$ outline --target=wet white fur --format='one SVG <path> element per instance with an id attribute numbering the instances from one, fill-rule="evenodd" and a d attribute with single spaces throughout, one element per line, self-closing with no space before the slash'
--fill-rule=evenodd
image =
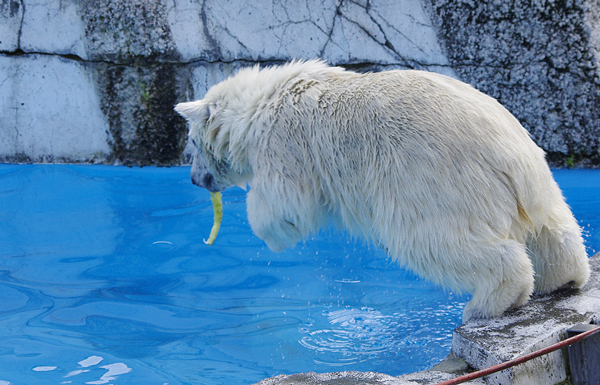
<path id="1" fill-rule="evenodd" d="M 332 223 L 385 248 L 391 257 L 423 276 L 454 290 L 465 290 L 474 296 L 464 309 L 463 319 L 498 316 L 510 308 L 527 302 L 533 290 L 546 294 L 570 282 L 580 288 L 589 278 L 588 260 L 578 225 L 551 174 L 542 152 L 515 118 L 495 100 L 461 82 L 438 74 L 418 71 L 394 71 L 360 74 L 329 66 L 316 60 L 263 69 L 248 68 L 210 89 L 203 100 L 180 104 L 175 108 L 192 123 L 190 135 L 208 154 L 196 162 L 209 169 L 223 186 L 250 183 L 247 201 L 248 217 L 254 232 L 273 250 L 280 251 Z M 219 160 L 231 167 L 220 173 L 211 165 Z"/>

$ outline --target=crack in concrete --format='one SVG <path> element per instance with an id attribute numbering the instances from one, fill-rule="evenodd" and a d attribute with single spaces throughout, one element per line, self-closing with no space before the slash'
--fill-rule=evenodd
<path id="1" fill-rule="evenodd" d="M 325 36 L 329 36 L 327 32 L 313 20 L 311 10 L 306 1 L 304 3 L 310 17 L 299 20 L 294 21 L 290 15 L 286 4 L 280 4 L 273 0 L 272 3 L 273 6 L 281 6 L 286 16 L 286 20 L 281 20 L 273 11 L 273 16 L 280 24 L 270 25 L 267 27 L 268 29 L 283 28 L 282 32 L 279 37 L 278 35 L 279 41 L 278 53 L 282 49 L 285 43 L 286 43 L 283 38 L 286 34 L 289 26 L 292 25 L 298 25 L 307 23 L 312 25 Z"/>
<path id="2" fill-rule="evenodd" d="M 34 55 L 47 56 L 54 56 L 69 60 L 85 63 L 101 63 L 119 65 L 124 65 L 127 63 L 118 62 L 107 60 L 100 60 L 84 59 L 79 56 L 75 54 L 63 54 L 46 52 L 38 51 L 24 51 L 19 48 L 14 51 L 0 51 L 0 55 L 11 56 L 15 57 L 24 56 Z"/>
<path id="3" fill-rule="evenodd" d="M 223 26 L 222 25 L 222 30 L 244 49 L 248 52 L 252 52 L 252 50 L 247 47 L 242 41 L 230 31 L 229 30 L 227 27 Z M 220 47 L 218 47 L 219 53 L 218 57 L 222 56 L 221 52 Z"/>
<path id="4" fill-rule="evenodd" d="M 206 7 L 207 0 L 203 0 L 200 14 L 203 25 L 203 31 L 206 38 L 209 44 L 214 51 L 215 57 L 221 57 L 222 55 L 221 49 L 216 39 L 212 35 L 209 30 L 208 25 L 208 20 L 207 16 Z"/>
<path id="5" fill-rule="evenodd" d="M 19 28 L 17 38 L 17 49 L 20 49 L 21 43 L 21 38 L 24 21 L 25 13 L 25 6 L 22 0 L 20 2 L 21 13 L 21 17 L 19 23 Z"/>
<path id="6" fill-rule="evenodd" d="M 19 111 L 20 107 L 17 100 L 13 98 L 13 106 L 8 106 L 6 107 L 10 110 L 14 110 L 14 120 L 15 124 L 14 124 L 13 128 L 15 132 L 14 149 L 14 153 L 18 153 L 19 151 L 19 139 L 20 135 L 19 130 Z"/>
<path id="7" fill-rule="evenodd" d="M 372 10 L 370 0 L 367 0 L 366 5 L 362 5 L 358 1 L 352 0 L 348 0 L 349 2 L 354 4 L 359 7 L 364 9 L 365 13 L 369 18 L 377 27 L 383 36 L 385 41 L 382 45 L 394 54 L 394 55 L 405 63 L 408 68 L 416 68 L 409 63 L 415 63 L 419 66 L 423 67 L 423 64 L 413 60 L 406 59 L 394 46 L 391 42 L 386 33 L 385 30 L 381 24 L 371 13 Z M 422 49 L 402 32 L 396 28 L 390 23 L 380 14 L 376 13 L 379 18 L 387 23 L 390 28 L 395 31 L 420 51 L 424 54 L 426 54 Z M 381 45 L 377 38 L 370 33 L 367 28 L 343 15 L 345 19 L 359 27 L 367 36 L 377 43 Z M 411 17 L 414 21 L 414 17 L 405 14 L 405 16 Z"/>
<path id="8" fill-rule="evenodd" d="M 337 4 L 333 20 L 332 21 L 331 29 L 329 31 L 326 35 L 328 38 L 319 53 L 319 57 L 323 57 L 326 49 L 329 43 L 331 42 L 341 49 L 343 49 L 337 43 L 333 42 L 332 37 L 333 33 L 335 29 L 337 17 L 341 15 L 341 8 L 344 2 L 344 0 L 339 0 L 339 3 Z"/>
<path id="9" fill-rule="evenodd" d="M 100 60 L 84 59 L 74 54 L 63 54 L 43 52 L 26 52 L 19 50 L 16 52 L 0 51 L 0 55 L 11 56 L 34 56 L 34 55 L 59 57 L 63 59 L 92 64 L 104 64 L 116 66 L 134 67 L 154 67 L 162 65 L 167 65 L 182 66 L 198 64 L 216 64 L 221 63 L 225 64 L 240 63 L 246 63 L 249 65 L 258 64 L 262 66 L 276 64 L 287 63 L 290 59 L 283 58 L 279 59 L 251 59 L 253 58 L 226 60 L 219 59 L 213 60 L 202 58 L 185 61 L 176 61 L 168 60 L 144 64 L 142 63 L 121 62 L 106 60 Z M 368 66 L 389 67 L 396 67 L 400 66 L 404 67 L 415 68 L 414 66 L 410 66 L 409 63 L 413 63 L 421 67 L 433 66 L 445 68 L 453 68 L 450 64 L 422 63 L 415 60 L 405 60 L 401 62 L 394 62 L 384 63 L 368 61 L 360 61 L 359 63 L 347 64 L 341 63 L 340 66 L 353 67 L 357 65 L 368 67 Z M 499 68 L 506 68 L 501 66 L 493 66 L 489 65 L 484 67 Z M 462 64 L 462 66 L 482 67 L 479 65 L 470 65 Z M 526 65 L 521 63 L 520 65 Z"/>
<path id="10" fill-rule="evenodd" d="M 416 43 L 410 39 L 407 35 L 390 23 L 380 14 L 378 14 L 381 18 L 381 19 L 385 21 L 391 29 L 395 31 L 414 46 L 416 48 L 424 54 L 426 54 L 426 52 L 421 48 L 419 44 Z M 413 19 L 414 21 L 414 16 L 403 14 Z M 378 23 L 374 20 L 373 18 L 373 22 Z M 421 24 L 425 26 L 427 25 L 423 24 Z"/>

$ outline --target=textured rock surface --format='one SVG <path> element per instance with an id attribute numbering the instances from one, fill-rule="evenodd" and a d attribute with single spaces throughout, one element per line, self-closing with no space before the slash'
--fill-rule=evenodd
<path id="1" fill-rule="evenodd" d="M 366 372 L 344 371 L 345 372 L 323 373 L 318 374 L 313 372 L 288 375 L 281 375 L 263 380 L 254 385 L 423 385 L 434 384 L 454 378 L 454 374 L 438 371 L 428 371 L 420 372 L 398 377 L 393 377 L 385 374 L 370 372 Z M 468 382 L 472 385 L 484 385 L 484 381 L 479 379 Z"/>
<path id="2" fill-rule="evenodd" d="M 0 51 L 14 51 L 19 48 L 19 39 L 23 16 L 23 8 L 21 2 L 16 0 L 3 1 L 0 4 Z"/>
<path id="3" fill-rule="evenodd" d="M 599 65 L 600 4 L 596 1 L 573 0 L 475 1 L 431 0 L 431 9 L 451 65 L 459 77 L 487 94 L 496 98 L 518 118 L 539 145 L 549 152 L 549 159 L 564 164 L 570 156 L 570 161 L 590 160 L 597 166 L 600 162 L 600 78 Z"/>
<path id="4" fill-rule="evenodd" d="M 90 59 L 115 63 L 133 63 L 144 64 L 156 62 L 176 62 L 180 59 L 173 40 L 166 16 L 167 6 L 164 1 L 126 0 L 83 0 L 78 2 L 81 18 L 85 26 L 85 32 L 87 47 Z M 179 28 L 176 24 L 173 28 Z"/>
<path id="5" fill-rule="evenodd" d="M 366 385 L 404 385 L 405 383 L 391 376 L 383 374 L 370 372 L 365 372 L 345 371 L 347 372 L 325 373 L 313 373 L 315 372 L 287 375 L 281 375 L 261 381 L 255 385 L 317 385 L 321 384 Z"/>
<path id="6" fill-rule="evenodd" d="M 593 0 L 515 0 L 507 1 L 433 0 L 306 0 L 301 2 L 254 0 L 0 0 L 0 99 L 0 161 L 64 162 L 68 161 L 166 165 L 187 162 L 185 124 L 170 108 L 177 102 L 202 97 L 208 88 L 244 65 L 281 63 L 295 58 L 322 58 L 331 63 L 360 71 L 411 68 L 435 71 L 463 79 L 500 100 L 516 115 L 557 165 L 600 165 L 600 82 L 599 78 L 600 4 Z"/>
<path id="7" fill-rule="evenodd" d="M 173 106 L 181 99 L 180 95 L 189 94 L 189 71 L 179 66 L 163 63 L 147 66 L 133 66 L 98 63 L 94 68 L 94 73 L 101 98 L 101 109 L 109 121 L 109 142 L 111 149 L 108 161 L 112 163 L 131 165 L 142 164 L 163 165 L 178 164 L 187 139 L 187 125 L 173 110 Z"/>

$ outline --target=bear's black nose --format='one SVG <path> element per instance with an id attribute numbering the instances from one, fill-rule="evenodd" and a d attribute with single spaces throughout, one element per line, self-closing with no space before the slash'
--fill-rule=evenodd
<path id="1" fill-rule="evenodd" d="M 204 175 L 202 179 L 203 185 L 203 186 L 207 188 L 210 187 L 213 181 L 213 175 L 208 173 Z"/>
<path id="2" fill-rule="evenodd" d="M 192 182 L 193 184 L 203 188 L 208 188 L 210 187 L 212 183 L 214 178 L 213 178 L 212 174 L 208 173 L 201 175 L 194 173 L 193 172 L 191 176 Z"/>

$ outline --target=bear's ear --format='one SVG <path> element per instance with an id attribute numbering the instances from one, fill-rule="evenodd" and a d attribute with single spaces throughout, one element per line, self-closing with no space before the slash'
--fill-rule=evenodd
<path id="1" fill-rule="evenodd" d="M 190 125 L 190 129 L 188 135 L 196 147 L 199 147 L 207 143 L 209 147 L 212 147 L 212 142 L 206 142 L 206 138 L 207 134 L 205 133 L 210 115 L 210 110 L 209 105 L 200 100 L 197 101 L 180 103 L 175 106 L 174 110 L 189 121 Z"/>
<path id="2" fill-rule="evenodd" d="M 180 103 L 175 106 L 175 111 L 192 123 L 198 123 L 202 124 L 208 120 L 210 113 L 209 106 L 201 100 L 196 101 Z"/>

